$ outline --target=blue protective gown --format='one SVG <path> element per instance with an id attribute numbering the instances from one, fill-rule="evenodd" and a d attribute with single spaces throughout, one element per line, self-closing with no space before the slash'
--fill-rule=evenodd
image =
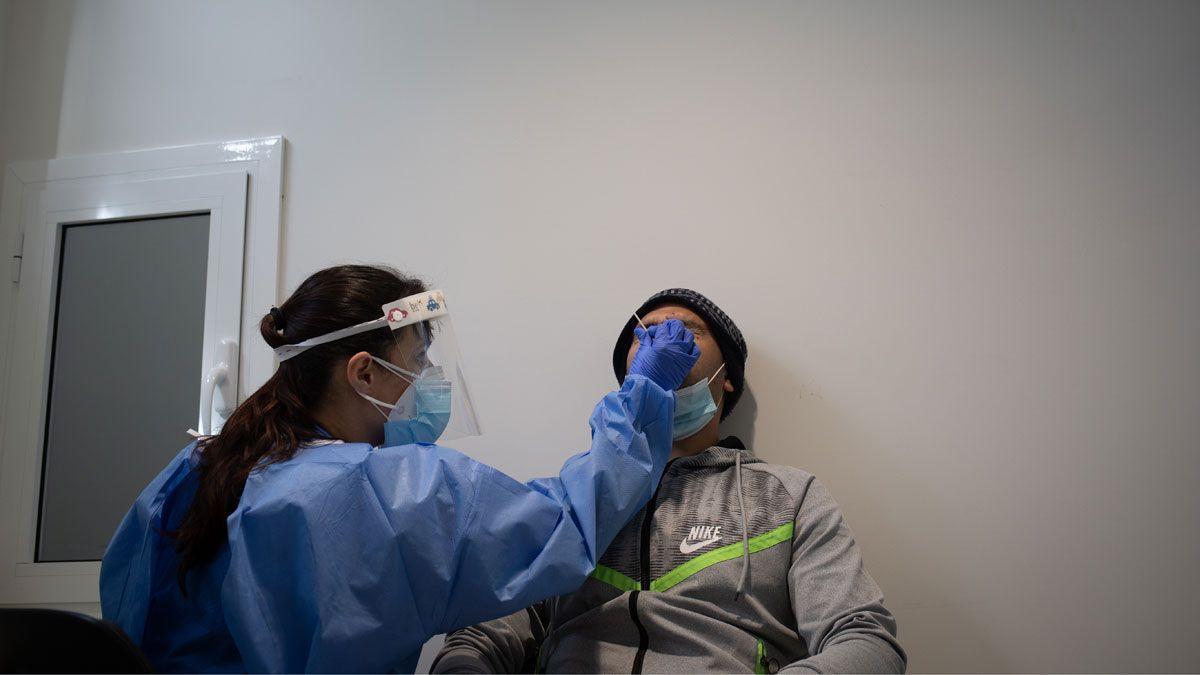
<path id="1" fill-rule="evenodd" d="M 237 509 L 228 517 L 228 540 L 216 559 L 189 574 L 189 595 L 184 598 L 177 585 L 174 540 L 162 534 L 180 525 L 199 481 L 190 444 L 146 487 L 123 520 L 104 556 L 100 579 L 103 616 L 119 624 L 162 672 L 233 671 L 413 671 L 423 643 L 433 635 L 514 612 L 539 600 L 577 589 L 621 527 L 648 501 L 670 453 L 674 398 L 646 378 L 630 375 L 619 392 L 609 393 L 591 416 L 592 448 L 567 460 L 559 476 L 522 483 L 450 449 L 432 444 L 376 448 L 362 443 L 305 446 L 289 461 L 262 466 L 250 475 Z"/>

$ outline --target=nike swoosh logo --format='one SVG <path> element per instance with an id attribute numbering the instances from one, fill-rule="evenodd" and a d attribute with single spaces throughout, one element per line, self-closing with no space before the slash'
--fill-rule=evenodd
<path id="1" fill-rule="evenodd" d="M 690 554 L 704 547 L 714 543 L 720 540 L 720 537 L 716 537 L 696 543 L 690 544 L 685 540 L 681 542 L 679 549 L 682 554 Z"/>

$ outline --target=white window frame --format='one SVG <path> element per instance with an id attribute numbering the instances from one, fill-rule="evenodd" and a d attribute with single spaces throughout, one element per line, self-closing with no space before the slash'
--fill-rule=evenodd
<path id="1" fill-rule="evenodd" d="M 49 365 L 58 264 L 63 224 L 205 212 L 211 215 L 202 363 L 201 410 L 197 411 L 197 429 L 221 424 L 223 415 L 269 378 L 276 362 L 270 349 L 258 338 L 257 319 L 278 301 L 278 265 L 284 138 L 277 136 L 228 142 L 15 164 L 6 173 L 0 222 L 6 231 L 18 231 L 13 277 L 18 286 L 8 371 L 0 392 L 0 427 L 4 441 L 0 464 L 0 604 L 98 603 L 99 562 L 34 562 L 49 381 Z M 146 317 L 146 321 L 170 320 L 166 317 Z M 215 420 L 207 420 L 206 413 L 215 409 Z"/>

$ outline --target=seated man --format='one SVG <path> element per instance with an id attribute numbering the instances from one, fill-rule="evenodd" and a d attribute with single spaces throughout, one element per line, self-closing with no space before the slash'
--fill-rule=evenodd
<path id="1" fill-rule="evenodd" d="M 882 592 L 866 572 L 857 546 L 831 495 L 813 476 L 797 468 L 763 463 L 734 436 L 718 440 L 718 423 L 733 409 L 744 388 L 745 339 L 729 317 L 703 295 L 687 289 L 670 289 L 652 296 L 636 313 L 647 326 L 677 317 L 694 333 L 702 355 L 677 394 L 672 458 L 650 503 L 618 534 L 583 587 L 509 616 L 451 633 L 434 664 L 432 672 L 762 672 L 904 672 L 907 658 L 897 640 L 895 619 L 883 605 Z M 618 381 L 622 381 L 636 347 L 637 321 L 631 317 L 618 338 L 612 360 Z"/>

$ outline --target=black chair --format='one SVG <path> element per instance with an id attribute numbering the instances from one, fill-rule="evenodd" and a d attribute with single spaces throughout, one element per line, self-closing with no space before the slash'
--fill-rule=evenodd
<path id="1" fill-rule="evenodd" d="M 116 625 L 84 614 L 58 610 L 23 608 L 0 608 L 0 673 L 152 673 L 153 669 L 142 653 Z"/>

